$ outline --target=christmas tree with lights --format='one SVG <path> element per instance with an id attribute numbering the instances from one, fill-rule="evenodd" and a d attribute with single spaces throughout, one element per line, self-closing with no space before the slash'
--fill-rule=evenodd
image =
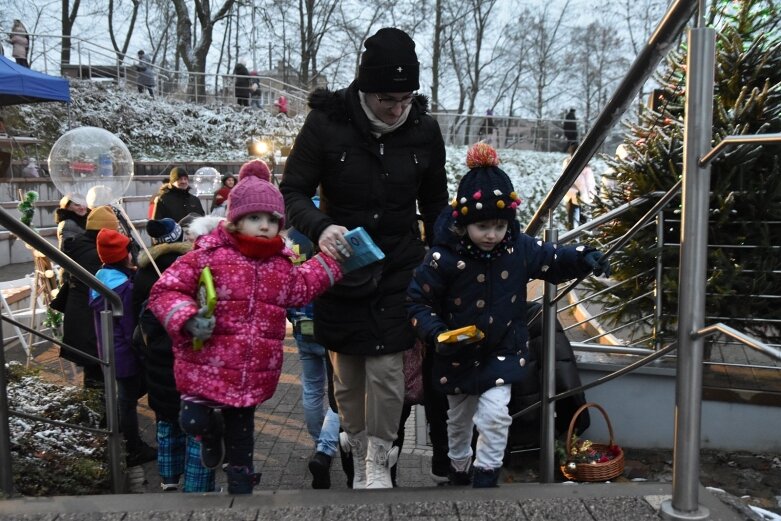
<path id="1" fill-rule="evenodd" d="M 746 145 L 730 148 L 712 163 L 706 291 L 706 324 L 721 322 L 775 344 L 781 336 L 781 145 Z M 712 145 L 729 135 L 749 135 L 781 132 L 781 20 L 778 7 L 770 0 L 749 0 L 738 2 L 721 0 L 713 3 L 706 23 L 717 30 Z M 649 346 L 675 340 L 678 305 L 681 205 L 680 196 L 663 210 L 663 240 L 658 242 L 657 225 L 652 221 L 610 259 L 614 270 L 609 290 L 597 298 L 608 313 L 602 318 L 612 325 L 630 324 L 639 343 Z M 657 80 L 662 88 L 655 90 L 651 106 L 631 128 L 617 157 L 607 158 L 611 170 L 603 179 L 603 188 L 597 213 L 605 212 L 637 198 L 668 190 L 682 177 L 686 71 L 686 43 L 670 54 Z M 598 231 L 598 240 L 605 242 L 625 234 L 650 207 L 650 203 L 628 212 Z M 661 285 L 662 299 L 661 323 L 654 325 L 657 260 L 662 259 Z M 605 289 L 605 282 L 592 278 L 588 283 L 595 289 Z"/>

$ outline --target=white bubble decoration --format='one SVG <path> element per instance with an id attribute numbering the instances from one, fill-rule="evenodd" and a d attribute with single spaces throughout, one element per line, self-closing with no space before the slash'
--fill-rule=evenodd
<path id="1" fill-rule="evenodd" d="M 55 187 L 64 195 L 74 196 L 76 200 L 83 199 L 90 208 L 113 203 L 120 199 L 127 192 L 134 175 L 134 162 L 126 145 L 116 136 L 105 129 L 94 127 L 81 127 L 66 132 L 54 143 L 48 158 L 49 171 Z"/>
<path id="2" fill-rule="evenodd" d="M 210 195 L 217 191 L 221 187 L 222 175 L 214 167 L 200 167 L 193 175 L 193 186 L 197 195 Z"/>

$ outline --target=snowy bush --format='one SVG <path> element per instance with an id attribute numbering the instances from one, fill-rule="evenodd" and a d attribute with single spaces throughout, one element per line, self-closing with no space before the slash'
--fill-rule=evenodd
<path id="1" fill-rule="evenodd" d="M 105 437 L 85 431 L 32 420 L 13 415 L 9 420 L 14 488 L 20 493 L 29 496 L 76 495 L 108 493 L 111 489 L 107 462 Z M 24 369 L 21 364 L 13 363 L 6 366 L 9 408 L 20 412 L 53 420 L 95 428 L 99 427 L 103 406 L 99 395 L 96 391 L 46 383 L 34 372 Z"/>

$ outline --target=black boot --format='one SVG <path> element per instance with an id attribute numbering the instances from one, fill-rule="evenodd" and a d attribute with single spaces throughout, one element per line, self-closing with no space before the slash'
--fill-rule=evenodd
<path id="1" fill-rule="evenodd" d="M 226 471 L 228 487 L 228 493 L 233 495 L 244 494 L 251 494 L 253 489 L 260 481 L 261 473 L 254 473 L 250 467 L 242 466 L 228 466 Z"/>
<path id="2" fill-rule="evenodd" d="M 449 466 L 448 480 L 445 484 L 452 486 L 467 486 L 472 483 L 473 469 L 471 457 L 465 461 L 458 461 L 456 466 L 452 461 Z"/>
<path id="3" fill-rule="evenodd" d="M 498 480 L 501 468 L 487 469 L 476 467 L 474 467 L 473 484 L 473 488 L 491 488 L 498 487 Z"/>
<path id="4" fill-rule="evenodd" d="M 308 467 L 313 477 L 312 482 L 312 489 L 330 489 L 331 484 L 330 477 L 330 470 L 332 457 L 322 452 L 317 451 L 309 462 Z"/>

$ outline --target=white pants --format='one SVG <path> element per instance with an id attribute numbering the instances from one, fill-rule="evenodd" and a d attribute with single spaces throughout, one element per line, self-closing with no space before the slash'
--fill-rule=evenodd
<path id="1" fill-rule="evenodd" d="M 502 466 L 509 430 L 512 420 L 507 408 L 511 395 L 511 385 L 504 385 L 490 389 L 479 395 L 448 395 L 449 408 L 448 413 L 448 431 L 449 451 L 448 455 L 451 460 L 463 460 L 472 456 L 471 443 L 474 425 L 478 432 L 478 436 L 474 466 L 486 469 L 497 469 Z"/>

